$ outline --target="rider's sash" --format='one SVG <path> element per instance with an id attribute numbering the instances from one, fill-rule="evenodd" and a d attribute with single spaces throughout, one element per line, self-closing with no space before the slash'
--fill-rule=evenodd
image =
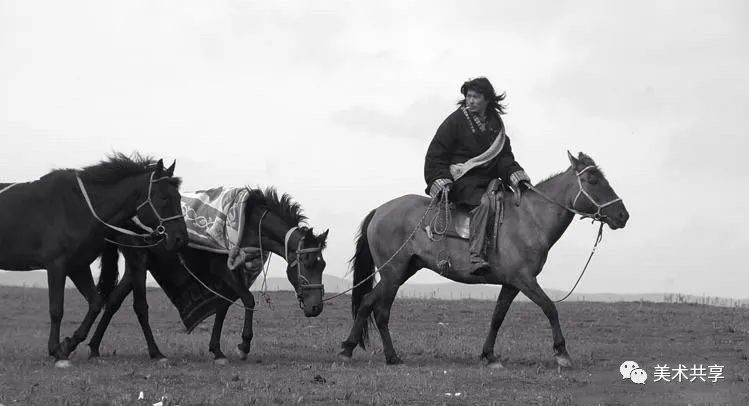
<path id="1" fill-rule="evenodd" d="M 497 157 L 503 148 L 506 140 L 507 139 L 503 128 L 487 150 L 463 163 L 458 163 L 450 165 L 449 169 L 454 181 L 456 181 L 466 174 L 467 172 L 476 167 L 482 166 L 487 164 Z"/>

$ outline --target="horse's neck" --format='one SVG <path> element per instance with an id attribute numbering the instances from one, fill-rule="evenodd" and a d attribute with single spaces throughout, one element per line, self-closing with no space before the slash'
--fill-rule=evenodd
<path id="1" fill-rule="evenodd" d="M 274 253 L 285 259 L 285 239 L 286 233 L 294 226 L 289 226 L 276 215 L 269 212 L 264 220 L 261 229 L 262 236 L 258 236 L 258 221 L 252 221 L 251 230 L 245 229 L 245 235 L 251 240 L 244 244 L 260 248 L 258 241 L 262 241 L 262 247 L 263 251 L 269 251 Z M 297 241 L 289 241 L 290 247 L 297 247 L 291 244 Z M 267 217 L 269 214 L 271 217 Z"/>
<path id="2" fill-rule="evenodd" d="M 575 174 L 569 169 L 561 173 L 552 177 L 536 186 L 545 195 L 559 204 L 555 204 L 537 193 L 530 191 L 524 192 L 524 198 L 527 198 L 530 210 L 544 237 L 550 248 L 561 236 L 564 233 L 574 217 L 574 214 L 559 205 L 560 204 L 569 208 L 575 192 Z"/>
<path id="3" fill-rule="evenodd" d="M 136 215 L 136 209 L 139 201 L 145 201 L 146 197 L 148 180 L 142 175 L 135 175 L 123 179 L 115 184 L 95 184 L 91 183 L 87 184 L 83 181 L 96 214 L 104 221 L 115 226 Z M 86 204 L 86 211 L 90 210 Z"/>

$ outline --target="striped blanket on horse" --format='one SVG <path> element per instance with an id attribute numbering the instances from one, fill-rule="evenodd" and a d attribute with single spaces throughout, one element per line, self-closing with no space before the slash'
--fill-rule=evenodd
<path id="1" fill-rule="evenodd" d="M 269 257 L 267 250 L 261 258 L 258 249 L 253 247 L 239 247 L 244 228 L 246 207 L 248 203 L 249 192 L 247 188 L 218 187 L 193 193 L 183 192 L 181 204 L 187 227 L 190 247 L 201 250 L 227 255 L 227 266 L 248 290 L 262 272 L 264 263 Z M 194 275 L 178 272 L 160 274 L 154 273 L 154 277 L 178 310 L 182 321 L 189 334 L 201 321 L 215 313 L 217 308 L 227 299 L 234 302 L 238 297 L 233 287 L 228 285 L 218 276 L 201 267 L 195 267 L 192 271 Z"/>
<path id="2" fill-rule="evenodd" d="M 239 245 L 243 231 L 245 219 L 245 210 L 249 193 L 248 188 L 232 188 L 220 186 L 220 187 L 199 191 L 193 193 L 185 192 L 181 193 L 182 199 L 181 203 L 190 241 L 190 245 L 196 248 L 219 252 L 228 252 Z"/>

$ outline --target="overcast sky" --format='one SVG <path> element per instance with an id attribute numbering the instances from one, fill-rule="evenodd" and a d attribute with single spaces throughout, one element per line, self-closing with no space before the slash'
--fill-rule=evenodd
<path id="1" fill-rule="evenodd" d="M 331 228 L 326 273 L 343 277 L 357 226 L 369 210 L 404 193 L 423 193 L 423 158 L 437 125 L 454 109 L 463 80 L 484 75 L 507 94 L 508 111 L 505 120 L 517 159 L 535 181 L 567 167 L 566 150 L 587 152 L 600 165 L 632 215 L 626 229 L 608 232 L 578 292 L 673 292 L 740 297 L 749 297 L 749 271 L 744 253 L 749 246 L 747 173 L 749 92 L 749 3 L 739 1 L 461 2 L 172 1 L 0 1 L 0 182 L 34 180 L 54 168 L 86 166 L 113 151 L 138 151 L 178 162 L 176 173 L 184 178 L 184 192 L 220 185 L 274 185 L 300 202 L 316 228 Z M 597 226 L 576 220 L 552 251 L 540 279 L 543 287 L 566 289 L 572 285 L 589 252 Z M 425 269 L 411 279 L 417 283 L 445 280 Z M 284 265 L 275 259 L 272 272 L 280 276 Z"/>

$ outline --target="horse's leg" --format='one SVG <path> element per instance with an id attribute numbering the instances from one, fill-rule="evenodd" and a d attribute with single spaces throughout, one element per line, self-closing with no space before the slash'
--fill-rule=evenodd
<path id="1" fill-rule="evenodd" d="M 503 285 L 499 294 L 493 314 L 489 332 L 483 346 L 481 357 L 490 367 L 503 367 L 500 361 L 494 354 L 494 349 L 496 338 L 498 331 L 501 326 L 509 308 L 514 299 L 519 292 L 518 288 L 508 285 Z"/>
<path id="2" fill-rule="evenodd" d="M 106 300 L 105 310 L 89 343 L 90 351 L 90 357 L 92 358 L 100 356 L 99 348 L 102 340 L 111 320 L 133 288 L 132 275 L 128 267 L 116 287 L 108 296 Z"/>
<path id="3" fill-rule="evenodd" d="M 149 322 L 148 305 L 146 295 L 146 283 L 147 271 L 144 263 L 143 266 L 133 267 L 133 276 L 132 280 L 133 294 L 133 307 L 147 343 L 148 351 L 150 358 L 158 360 L 162 364 L 166 363 L 167 359 L 160 351 L 155 341 Z"/>
<path id="4" fill-rule="evenodd" d="M 398 356 L 393 345 L 389 330 L 389 320 L 391 308 L 399 288 L 408 279 L 421 268 L 412 260 L 403 273 L 399 274 L 395 271 L 391 273 L 387 273 L 383 275 L 379 285 L 383 285 L 382 293 L 378 298 L 373 307 L 374 316 L 375 322 L 381 336 L 386 363 L 390 365 L 402 364 L 402 360 Z M 400 267 L 391 269 L 402 269 Z"/>
<path id="5" fill-rule="evenodd" d="M 226 358 L 220 347 L 220 342 L 223 325 L 227 312 L 230 306 L 229 302 L 224 302 L 218 306 L 215 315 L 209 346 L 209 350 L 214 356 L 214 362 L 221 365 L 226 364 L 227 362 Z"/>
<path id="6" fill-rule="evenodd" d="M 69 275 L 78 290 L 87 300 L 89 307 L 84 319 L 79 327 L 70 338 L 66 338 L 63 342 L 62 349 L 69 354 L 73 352 L 81 342 L 85 340 L 92 326 L 99 314 L 103 305 L 103 301 L 97 290 L 89 267 L 81 267 L 74 270 Z"/>
<path id="7" fill-rule="evenodd" d="M 222 265 L 220 272 L 222 280 L 229 286 L 234 287 L 234 290 L 241 300 L 245 308 L 245 318 L 242 333 L 242 343 L 238 345 L 238 350 L 244 354 L 240 354 L 241 359 L 246 359 L 248 353 L 250 349 L 250 344 L 253 337 L 252 323 L 254 310 L 247 310 L 255 308 L 255 302 L 254 297 L 246 287 L 245 289 L 245 284 L 237 278 L 235 276 L 232 272 Z"/>
<path id="8" fill-rule="evenodd" d="M 382 278 L 372 291 L 364 296 L 348 338 L 342 344 L 342 351 L 338 354 L 345 359 L 351 358 L 354 349 L 368 320 L 370 313 L 375 312 L 375 322 L 380 332 L 385 350 L 386 362 L 390 364 L 397 364 L 401 362 L 393 348 L 388 326 L 390 310 L 399 286 L 412 276 L 419 268 L 412 265 L 407 266 L 402 263 L 398 264 L 395 258 L 388 265 L 388 274 L 381 274 Z M 393 275 L 391 278 L 385 275 Z M 379 313 L 379 321 L 376 319 Z"/>
<path id="9" fill-rule="evenodd" d="M 253 321 L 254 311 L 249 309 L 254 309 L 256 305 L 256 302 L 253 294 L 248 289 L 247 292 L 249 299 L 246 303 L 245 315 L 242 333 L 242 342 L 237 347 L 239 354 L 241 360 L 246 360 L 250 351 L 251 345 L 251 341 L 254 335 L 253 328 Z"/>
<path id="10" fill-rule="evenodd" d="M 350 333 L 346 340 L 342 342 L 342 350 L 338 355 L 345 359 L 350 359 L 361 335 L 362 331 L 366 326 L 369 316 L 373 309 L 374 304 L 382 294 L 384 288 L 384 284 L 378 283 L 371 292 L 367 293 L 362 299 L 361 305 L 358 310 Z"/>
<path id="11" fill-rule="evenodd" d="M 572 362 L 567 350 L 558 317 L 558 313 L 555 305 L 552 300 L 548 297 L 538 283 L 535 277 L 525 279 L 521 283 L 520 290 L 530 299 L 536 304 L 541 307 L 544 313 L 547 317 L 552 327 L 553 343 L 554 352 L 557 364 L 561 367 L 572 367 Z"/>
<path id="12" fill-rule="evenodd" d="M 62 350 L 60 344 L 60 326 L 64 311 L 64 304 L 65 282 L 66 276 L 63 267 L 56 267 L 48 266 L 47 270 L 49 305 L 49 311 L 51 323 L 48 345 L 49 355 L 54 356 L 56 360 L 55 366 L 63 368 L 70 366 L 67 355 Z"/>
<path id="13" fill-rule="evenodd" d="M 379 284 L 384 286 L 381 294 L 373 307 L 374 319 L 382 340 L 385 359 L 387 364 L 392 365 L 401 364 L 402 360 L 398 356 L 393 346 L 388 324 L 392 305 L 400 285 L 394 281 L 387 281 L 383 278 Z"/>

